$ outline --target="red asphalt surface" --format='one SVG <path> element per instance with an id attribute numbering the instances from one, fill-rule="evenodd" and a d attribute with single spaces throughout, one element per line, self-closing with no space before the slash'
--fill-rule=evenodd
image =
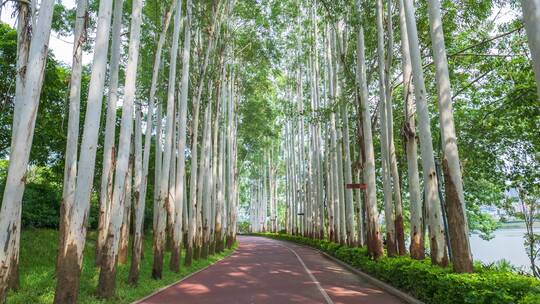
<path id="1" fill-rule="evenodd" d="M 368 283 L 315 250 L 285 242 L 258 237 L 238 236 L 239 246 L 236 252 L 229 257 L 190 277 L 158 293 L 143 301 L 144 304 L 156 304 L 179 303 L 194 304 L 269 303 L 326 303 L 360 304 L 364 303 L 383 304 L 404 303 L 399 299 Z"/>

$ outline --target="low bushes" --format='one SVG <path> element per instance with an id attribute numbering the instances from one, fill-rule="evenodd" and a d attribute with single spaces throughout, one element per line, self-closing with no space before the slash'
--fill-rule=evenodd
<path id="1" fill-rule="evenodd" d="M 384 257 L 376 261 L 369 259 L 366 248 L 356 248 L 344 246 L 324 240 L 316 240 L 304 237 L 281 234 L 260 234 L 260 235 L 276 239 L 285 240 L 310 246 L 325 252 L 391 285 L 404 291 L 426 303 L 447 304 L 465 303 L 506 304 L 525 304 L 540 303 L 540 281 L 534 278 L 514 273 L 507 270 L 490 268 L 479 265 L 475 266 L 475 274 L 457 274 L 452 272 L 451 268 L 445 268 L 432 265 L 429 260 L 418 261 L 406 256 L 392 258 Z"/>

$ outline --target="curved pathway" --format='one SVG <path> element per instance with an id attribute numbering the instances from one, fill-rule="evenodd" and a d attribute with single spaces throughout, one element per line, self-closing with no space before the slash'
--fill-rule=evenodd
<path id="1" fill-rule="evenodd" d="M 290 243 L 259 237 L 240 236 L 238 249 L 233 255 L 198 273 L 146 299 L 140 303 L 149 304 L 186 303 L 193 304 L 271 303 L 281 304 L 288 303 L 320 303 L 329 304 L 333 303 L 356 304 L 368 303 L 379 304 L 404 303 L 398 299 L 371 285 L 315 250 Z"/>

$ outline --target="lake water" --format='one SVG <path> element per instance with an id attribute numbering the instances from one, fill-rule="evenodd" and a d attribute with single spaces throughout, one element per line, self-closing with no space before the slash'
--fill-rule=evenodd
<path id="1" fill-rule="evenodd" d="M 523 228 L 506 228 L 504 229 L 500 229 L 494 232 L 494 238 L 488 241 L 481 239 L 477 234 L 473 234 L 470 239 L 472 253 L 474 259 L 486 263 L 490 263 L 505 259 L 515 266 L 524 267 L 528 272 L 529 268 L 529 260 L 524 247 L 524 235 L 527 229 Z"/>

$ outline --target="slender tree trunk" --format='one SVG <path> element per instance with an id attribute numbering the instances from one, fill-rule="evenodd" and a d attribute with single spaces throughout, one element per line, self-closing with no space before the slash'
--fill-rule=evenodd
<path id="1" fill-rule="evenodd" d="M 540 32 L 538 28 L 540 24 L 540 0 L 521 0 L 522 7 L 523 13 L 523 18 L 528 37 L 528 42 L 530 49 L 532 57 L 536 80 L 537 86 L 538 99 L 540 100 Z"/>
<path id="2" fill-rule="evenodd" d="M 180 23 L 182 11 L 181 6 L 181 0 L 176 0 L 173 36 L 173 41 L 171 49 L 171 55 L 169 73 L 169 77 L 167 101 L 167 115 L 165 133 L 164 153 L 162 161 L 160 184 L 155 186 L 159 188 L 159 194 L 157 204 L 156 227 L 155 225 L 153 244 L 154 259 L 152 271 L 152 278 L 161 280 L 163 267 L 163 258 L 165 247 L 166 235 L 167 213 L 166 209 L 169 198 L 169 180 L 172 152 L 175 112 L 174 114 L 175 105 L 176 71 L 177 61 L 180 30 Z"/>
<path id="3" fill-rule="evenodd" d="M 393 116 L 392 95 L 393 91 L 391 81 L 391 72 L 392 68 L 394 44 L 392 18 L 392 0 L 388 0 L 388 5 L 387 27 L 388 35 L 387 39 L 388 43 L 387 50 L 387 59 L 385 80 L 386 98 L 386 122 L 388 145 L 389 169 L 392 179 L 395 204 L 395 226 L 398 255 L 405 255 L 407 252 L 405 242 L 404 224 L 403 217 L 403 211 L 401 195 L 401 187 L 395 148 L 393 126 Z"/>
<path id="4" fill-rule="evenodd" d="M 367 194 L 365 203 L 366 207 L 367 233 L 367 237 L 368 251 L 371 257 L 375 259 L 382 257 L 383 253 L 382 241 L 378 224 L 378 216 L 376 191 L 375 170 L 375 159 L 372 136 L 371 124 L 371 120 L 369 112 L 368 97 L 368 92 L 366 75 L 364 36 L 362 23 L 360 23 L 358 30 L 358 64 L 357 79 L 360 90 L 360 102 L 362 113 L 364 143 L 366 154 L 366 161 L 364 171 L 364 180 L 367 185 Z M 360 14 L 360 0 L 357 0 L 358 14 Z"/>
<path id="5" fill-rule="evenodd" d="M 141 195 L 144 185 L 142 184 L 146 182 L 145 166 L 143 158 L 142 141 L 142 115 L 140 106 L 137 106 L 135 113 L 134 148 L 134 182 L 133 186 L 134 210 L 134 229 L 132 249 L 132 259 L 128 281 L 131 285 L 137 283 L 142 252 L 143 228 L 145 200 Z M 147 123 L 150 123 L 150 129 L 151 127 L 151 112 L 149 109 Z M 152 133 L 147 133 L 149 138 Z"/>
<path id="6" fill-rule="evenodd" d="M 448 262 L 443 221 L 442 216 L 442 210 L 438 193 L 438 180 L 436 175 L 429 113 L 427 105 L 427 100 L 419 44 L 413 2 L 412 0 L 404 0 L 405 15 L 410 46 L 411 59 L 413 71 L 414 88 L 416 99 L 418 118 L 423 173 L 426 203 L 426 208 L 428 216 L 431 255 L 431 259 L 434 264 L 445 266 Z"/>
<path id="7" fill-rule="evenodd" d="M 445 44 L 440 11 L 441 9 L 439 0 L 429 0 L 428 5 L 430 29 L 435 67 L 438 92 L 440 122 L 443 150 L 443 164 L 445 187 L 446 205 L 448 217 L 449 232 L 453 261 L 453 267 L 455 271 L 459 273 L 468 272 L 473 272 L 473 264 L 469 240 L 469 233 L 463 189 L 463 183 L 454 122 L 450 82 Z"/>
<path id="8" fill-rule="evenodd" d="M 412 70 L 409 41 L 405 16 L 403 0 L 399 0 L 400 10 L 400 25 L 403 75 L 403 79 L 405 115 L 405 122 L 403 128 L 403 134 L 406 145 L 406 153 L 407 161 L 410 208 L 411 226 L 411 234 L 410 253 L 412 258 L 421 260 L 425 258 L 424 240 L 423 231 L 423 206 L 420 188 L 418 166 L 417 143 L 416 136 L 415 109 L 413 97 L 412 78 Z"/>
<path id="9" fill-rule="evenodd" d="M 110 78 L 109 92 L 106 118 L 103 161 L 103 166 L 101 178 L 100 205 L 98 223 L 98 237 L 96 247 L 96 265 L 99 265 L 102 257 L 102 250 L 107 238 L 107 233 L 110 217 L 110 213 L 113 190 L 113 182 L 116 157 L 115 140 L 115 133 L 117 113 L 118 89 L 120 62 L 122 18 L 123 0 L 117 0 L 114 5 L 112 35 Z"/>
<path id="10" fill-rule="evenodd" d="M 147 116 L 144 149 L 144 153 L 142 163 L 142 178 L 139 193 L 135 192 L 135 223 L 132 260 L 128 281 L 132 284 L 136 284 L 138 280 L 140 268 L 140 263 L 142 256 L 142 250 L 145 202 L 147 189 L 149 160 L 150 155 L 153 121 L 154 102 L 157 85 L 163 47 L 173 11 L 174 6 L 176 2 L 173 1 L 172 8 L 168 10 L 165 16 L 162 32 L 160 33 L 155 56 L 150 93 L 150 97 L 148 103 L 148 112 Z M 136 140 L 137 140 L 137 128 L 140 127 L 136 120 L 135 131 Z M 156 152 L 161 150 L 158 145 L 158 141 L 156 139 Z M 160 132 L 156 132 L 156 138 L 159 137 Z M 136 167 L 137 165 L 137 149 L 136 151 Z M 157 157 L 160 153 L 156 154 L 156 165 L 157 163 Z M 158 166 L 156 166 L 156 175 L 158 172 Z M 161 122 L 159 116 L 158 123 Z M 138 147 L 136 142 L 134 146 Z"/>
<path id="11" fill-rule="evenodd" d="M 193 249 L 194 243 L 197 239 L 197 245 L 200 245 L 200 235 L 197 230 L 200 217 L 200 206 L 197 200 L 197 192 L 198 150 L 199 111 L 202 93 L 203 88 L 211 51 L 213 48 L 214 35 L 209 35 L 208 40 L 207 47 L 205 52 L 204 59 L 201 69 L 200 78 L 197 92 L 193 99 L 193 134 L 191 151 L 192 155 L 191 165 L 190 194 L 189 198 L 190 202 L 189 209 L 189 217 L 188 242 L 186 250 L 186 257 L 185 262 L 186 266 L 190 266 L 194 255 Z M 214 20 L 216 16 L 216 10 L 213 13 Z M 213 29 L 215 29 L 216 22 L 214 22 Z M 195 257 L 199 256 L 195 253 Z"/>
<path id="12" fill-rule="evenodd" d="M 134 153 L 134 144 L 132 141 L 131 146 L 131 151 L 129 157 L 128 172 L 125 184 L 124 203 L 124 209 L 122 222 L 120 230 L 119 248 L 118 255 L 118 264 L 126 264 L 128 256 L 129 239 L 131 223 L 132 196 L 133 182 Z M 134 135 L 132 138 L 134 139 Z"/>
<path id="13" fill-rule="evenodd" d="M 107 65 L 107 61 L 112 4 L 112 0 L 101 0 L 99 6 L 94 55 L 85 116 L 84 130 L 81 144 L 77 175 L 77 181 L 74 204 L 71 209 L 65 211 L 68 216 L 65 230 L 66 234 L 65 249 L 59 252 L 57 270 L 57 285 L 54 303 L 75 303 L 77 298 L 82 264 L 82 255 L 86 239 L 86 228 L 90 204 L 91 192 L 94 177 L 97 146 L 98 142 L 104 83 Z"/>
<path id="14" fill-rule="evenodd" d="M 115 181 L 112 204 L 111 205 L 111 215 L 101 268 L 97 291 L 99 297 L 105 298 L 109 298 L 113 296 L 115 291 L 116 277 L 116 264 L 118 257 L 118 252 L 120 232 L 120 227 L 122 223 L 126 196 L 131 194 L 126 192 L 127 178 L 129 178 L 129 163 L 131 147 L 131 136 L 133 132 L 133 107 L 135 96 L 140 40 L 142 17 L 143 0 L 134 0 L 132 6 L 132 12 L 128 60 L 126 71 L 125 90 L 125 95 L 122 108 L 122 118 L 120 131 L 119 146 L 115 176 Z"/>
<path id="15" fill-rule="evenodd" d="M 178 105 L 179 117 L 179 127 L 177 147 L 178 152 L 176 184 L 175 188 L 176 192 L 175 197 L 176 206 L 175 211 L 175 223 L 173 233 L 173 239 L 172 252 L 170 264 L 171 271 L 180 271 L 180 260 L 181 246 L 183 234 L 183 221 L 185 212 L 184 207 L 186 203 L 185 172 L 185 160 L 187 117 L 187 104 L 189 85 L 190 58 L 191 38 L 191 1 L 188 0 L 186 6 L 186 17 L 183 49 L 182 56 L 182 72 L 180 94 Z"/>
<path id="16" fill-rule="evenodd" d="M 377 0 L 377 32 L 378 42 L 377 46 L 378 62 L 379 86 L 379 101 L 381 141 L 381 156 L 384 194 L 385 212 L 386 235 L 387 253 L 388 256 L 395 256 L 398 252 L 396 237 L 395 224 L 394 207 L 392 199 L 392 187 L 389 151 L 389 137 L 387 125 L 387 111 L 385 65 L 384 37 L 383 18 L 383 5 L 382 0 Z"/>
<path id="17" fill-rule="evenodd" d="M 29 30 L 25 23 L 18 28 L 18 56 L 25 56 L 28 49 L 28 58 L 18 58 L 17 66 L 21 67 L 26 65 L 26 69 L 17 71 L 19 75 L 16 82 L 18 86 L 24 86 L 16 89 L 15 106 L 9 164 L 0 214 L 0 225 L 1 229 L 0 236 L 3 246 L 0 252 L 0 262 L 3 266 L 0 270 L 0 301 L 4 302 L 9 287 L 17 287 L 21 217 L 22 199 L 26 182 L 26 172 L 32 144 L 36 119 L 46 64 L 54 1 L 50 0 L 42 0 L 40 7 L 37 25 L 33 30 L 33 35 L 27 49 L 26 45 L 29 32 L 19 32 Z M 20 21 L 27 18 L 26 6 Z"/>
<path id="18" fill-rule="evenodd" d="M 77 2 L 76 20 L 74 32 L 74 44 L 72 58 L 72 65 L 69 95 L 69 107 L 68 130 L 66 142 L 66 149 L 64 173 L 63 193 L 60 211 L 59 238 L 59 251 L 64 251 L 65 237 L 65 231 L 67 220 L 66 210 L 70 209 L 73 204 L 76 185 L 77 163 L 79 136 L 80 110 L 82 67 L 82 56 L 84 44 L 86 43 L 87 11 L 87 0 Z"/>

